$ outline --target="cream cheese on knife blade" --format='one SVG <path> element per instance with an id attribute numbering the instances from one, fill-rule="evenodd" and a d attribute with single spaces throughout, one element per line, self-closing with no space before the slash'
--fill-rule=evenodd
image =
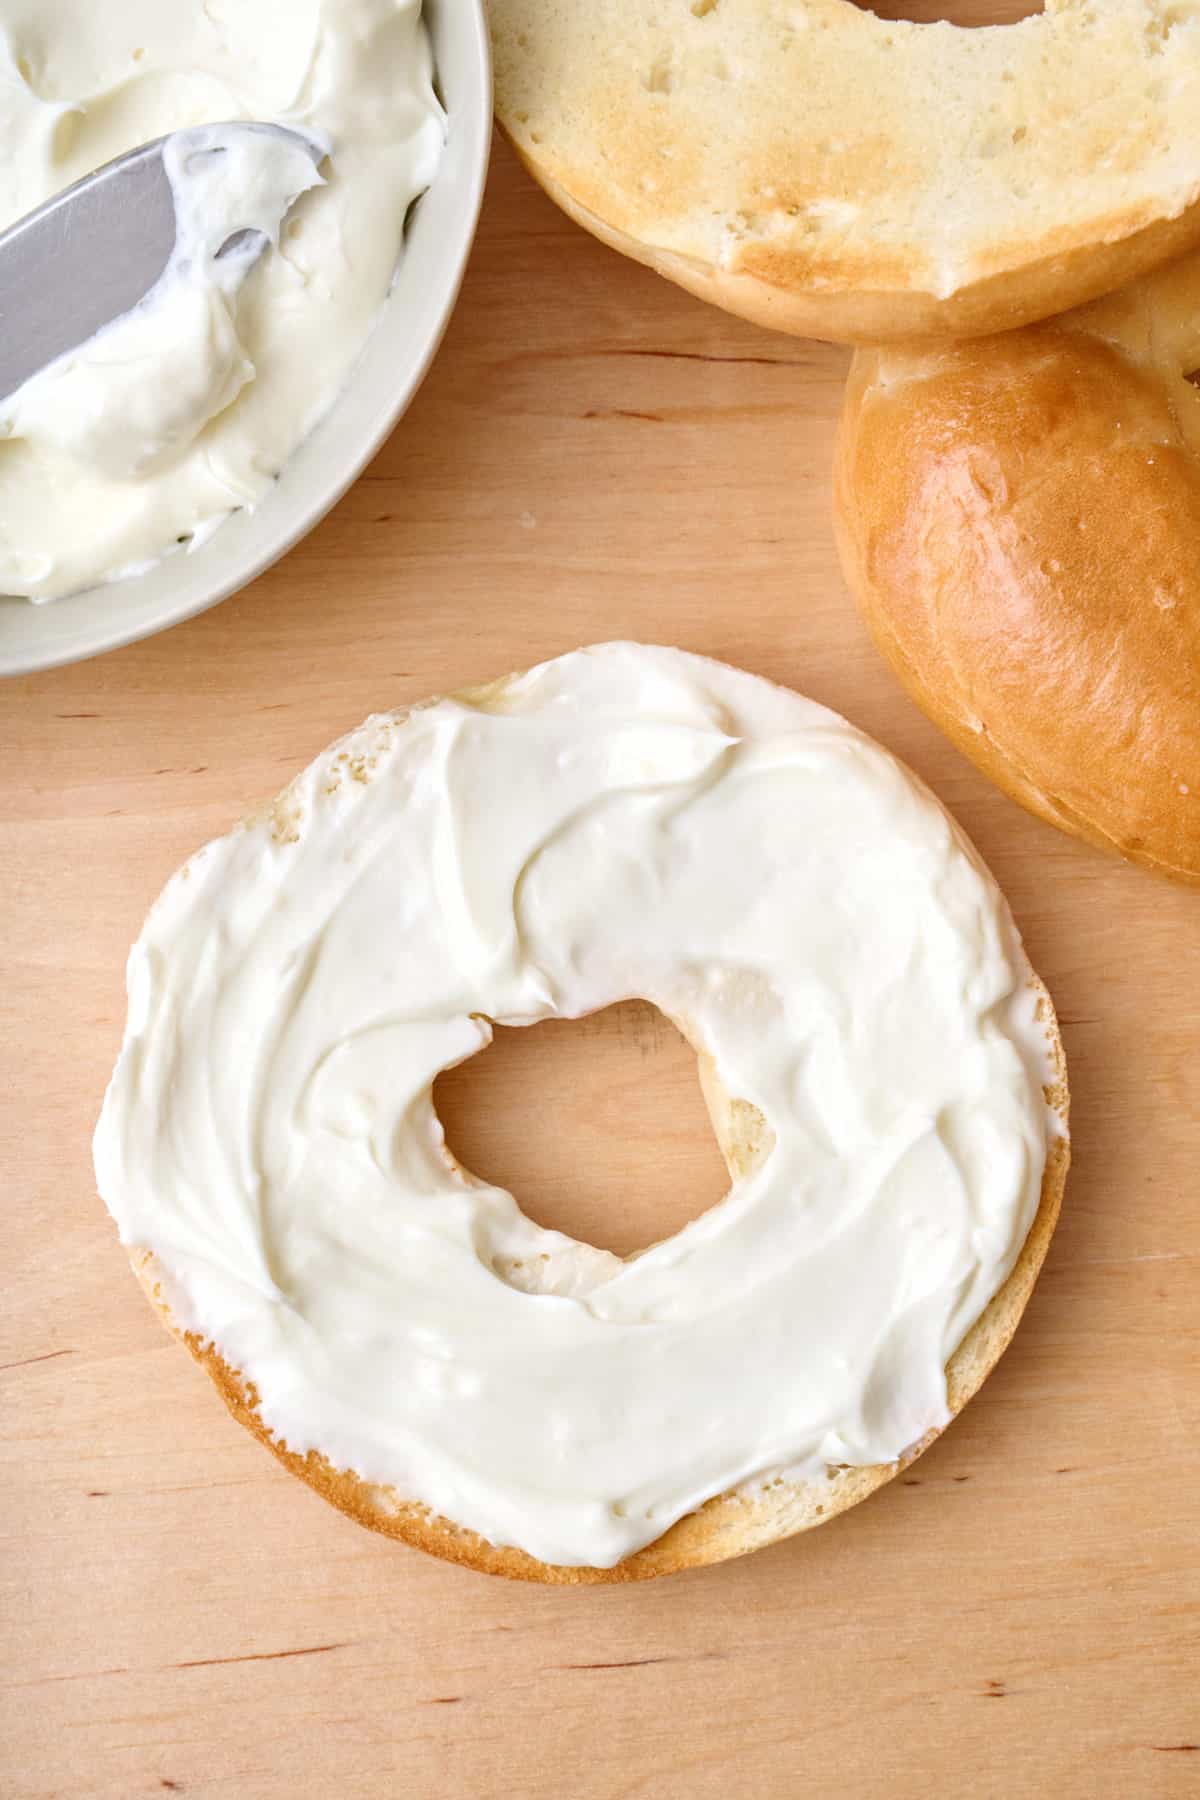
<path id="1" fill-rule="evenodd" d="M 46 601 L 96 584 L 206 538 L 235 508 L 254 505 L 340 392 L 372 329 L 401 252 L 406 210 L 434 178 L 446 125 L 432 85 L 432 54 L 416 0 L 122 0 L 101 10 L 86 0 L 0 0 L 0 227 L 9 225 L 96 167 L 154 137 L 178 133 L 164 155 L 180 215 L 180 240 L 170 266 L 147 302 L 29 381 L 0 407 L 0 592 Z M 248 151 L 227 133 L 221 157 L 201 157 L 191 128 L 238 119 L 269 119 L 305 130 L 332 150 L 321 172 L 283 144 Z M 275 240 L 243 280 L 213 258 L 231 232 L 249 224 Z"/>

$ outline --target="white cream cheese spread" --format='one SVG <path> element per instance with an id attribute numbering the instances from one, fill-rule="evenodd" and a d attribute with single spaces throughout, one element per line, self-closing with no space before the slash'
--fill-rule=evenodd
<path id="1" fill-rule="evenodd" d="M 95 1137 L 97 1179 L 126 1244 L 154 1251 L 173 1315 L 252 1381 L 271 1432 L 482 1534 L 553 1563 L 610 1566 L 715 1494 L 778 1470 L 820 1480 L 830 1465 L 887 1463 L 948 1418 L 944 1364 L 1011 1270 L 1035 1213 L 1054 1119 L 1037 990 L 1002 895 L 938 803 L 887 753 L 828 710 L 751 676 L 676 651 L 617 644 L 571 654 L 485 691 L 370 720 L 306 769 L 271 812 L 200 851 L 166 887 L 129 959 L 129 1026 Z M 721 1202 L 667 1241 L 625 1261 L 533 1224 L 511 1196 L 461 1171 L 447 1151 L 431 1098 L 435 1076 L 488 1044 L 492 1026 L 583 1014 L 635 995 L 657 1003 L 708 1060 L 726 1097 L 758 1110 L 769 1149 Z"/>
<path id="2" fill-rule="evenodd" d="M 89 0 L 0 0 L 0 227 L 10 224 L 85 174 L 144 141 L 170 135 L 164 156 L 177 206 L 177 252 L 147 301 L 38 375 L 0 406 L 0 593 L 47 601 L 141 566 L 179 545 L 201 543 L 234 508 L 254 505 L 340 392 L 369 335 L 399 258 L 407 209 L 433 178 L 444 142 L 444 116 L 433 90 L 431 52 L 416 0 L 124 0 L 102 8 Z M 240 120 L 268 120 L 298 128 L 331 153 L 321 172 L 295 145 L 211 128 Z M 272 245 L 252 266 L 215 253 L 241 227 L 264 232 Z"/>

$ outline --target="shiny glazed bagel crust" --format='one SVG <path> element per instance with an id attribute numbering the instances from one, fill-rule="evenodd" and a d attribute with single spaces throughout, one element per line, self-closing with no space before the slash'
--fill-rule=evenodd
<path id="1" fill-rule="evenodd" d="M 758 323 L 803 335 L 860 343 L 977 334 L 1030 323 L 1107 291 L 1200 242 L 1200 0 L 1048 0 L 1044 14 L 987 30 L 883 19 L 845 0 L 691 0 L 656 9 L 645 0 L 490 0 L 498 117 L 524 163 L 555 201 L 594 235 L 698 295 Z"/>
<path id="2" fill-rule="evenodd" d="M 848 383 L 836 461 L 835 514 L 843 568 L 882 652 L 919 705 L 982 771 L 1025 807 L 1062 829 L 1176 879 L 1200 883 L 1200 386 L 1200 254 L 1195 254 L 1097 304 L 1038 328 L 941 349 L 913 345 L 858 354 Z"/>

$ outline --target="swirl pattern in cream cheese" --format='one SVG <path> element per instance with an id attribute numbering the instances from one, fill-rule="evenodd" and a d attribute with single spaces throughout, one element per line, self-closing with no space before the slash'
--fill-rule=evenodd
<path id="1" fill-rule="evenodd" d="M 944 1364 L 1013 1266 L 1036 1210 L 1053 1117 L 1045 1102 L 1046 1046 L 1031 975 L 1002 896 L 941 807 L 890 755 L 827 710 L 748 675 L 674 651 L 616 644 L 568 655 L 490 690 L 371 720 L 301 774 L 271 814 L 202 849 L 166 888 L 131 956 L 129 1028 L 96 1135 L 97 1178 L 125 1242 L 155 1252 L 173 1314 L 254 1383 L 270 1430 L 483 1534 L 557 1564 L 611 1565 L 713 1495 L 779 1469 L 819 1478 L 829 1465 L 887 1463 L 947 1418 Z M 536 1226 L 510 1195 L 463 1172 L 448 1153 L 431 1098 L 436 1074 L 486 1046 L 492 1025 L 581 1015 L 638 995 L 677 1020 L 727 1096 L 761 1116 L 764 1153 L 721 1202 L 669 1240 L 625 1261 Z"/>

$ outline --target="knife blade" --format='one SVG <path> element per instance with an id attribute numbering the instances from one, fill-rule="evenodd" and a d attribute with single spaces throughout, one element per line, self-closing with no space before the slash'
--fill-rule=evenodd
<path id="1" fill-rule="evenodd" d="M 94 171 L 0 233 L 0 401 L 8 397 L 46 365 L 86 342 L 102 328 L 137 305 L 156 284 L 170 260 L 177 234 L 174 196 L 163 158 L 166 136 L 139 147 Z M 325 148 L 304 132 L 268 123 L 239 122 L 235 129 L 279 135 L 292 139 L 319 163 Z"/>

